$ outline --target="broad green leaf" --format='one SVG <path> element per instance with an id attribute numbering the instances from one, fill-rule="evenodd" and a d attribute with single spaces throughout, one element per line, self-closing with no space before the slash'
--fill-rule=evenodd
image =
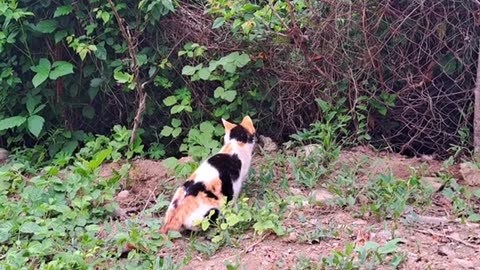
<path id="1" fill-rule="evenodd" d="M 110 13 L 105 11 L 102 11 L 101 15 L 102 21 L 103 19 L 103 24 L 107 24 L 105 23 L 109 22 L 110 18 Z"/>
<path id="2" fill-rule="evenodd" d="M 167 137 L 171 135 L 173 131 L 173 128 L 169 126 L 164 126 L 160 134 L 161 135 L 165 137 Z"/>
<path id="3" fill-rule="evenodd" d="M 223 87 L 217 87 L 214 91 L 214 98 L 219 98 L 223 96 L 225 91 Z"/>
<path id="4" fill-rule="evenodd" d="M 480 198 L 480 189 L 477 189 L 472 192 L 472 193 L 475 197 Z"/>
<path id="5" fill-rule="evenodd" d="M 39 225 L 34 222 L 26 222 L 20 226 L 19 231 L 23 233 L 35 233 L 39 231 L 41 229 Z"/>
<path id="6" fill-rule="evenodd" d="M 185 75 L 190 76 L 194 74 L 197 70 L 197 68 L 189 65 L 185 66 L 184 66 L 182 70 L 182 75 Z"/>
<path id="7" fill-rule="evenodd" d="M 93 158 L 88 164 L 88 165 L 91 169 L 95 169 L 99 167 L 107 157 L 111 155 L 112 151 L 112 148 L 107 148 L 97 153 Z"/>
<path id="8" fill-rule="evenodd" d="M 216 29 L 224 25 L 225 21 L 225 18 L 223 17 L 219 17 L 215 19 L 213 23 L 212 29 Z"/>
<path id="9" fill-rule="evenodd" d="M 26 122 L 26 117 L 20 116 L 15 116 L 11 117 L 0 120 L 0 131 L 12 128 L 17 127 L 21 125 Z"/>
<path id="10" fill-rule="evenodd" d="M 248 54 L 243 53 L 235 56 L 234 61 L 237 67 L 243 67 L 250 62 L 250 56 L 249 58 Z"/>
<path id="11" fill-rule="evenodd" d="M 67 31 L 63 30 L 55 32 L 54 37 L 55 43 L 57 43 L 64 39 L 68 35 Z"/>
<path id="12" fill-rule="evenodd" d="M 133 75 L 128 74 L 121 71 L 118 71 L 114 73 L 114 77 L 117 82 L 121 83 L 125 83 L 129 82 L 132 76 Z"/>
<path id="13" fill-rule="evenodd" d="M 31 70 L 37 73 L 34 77 L 33 76 L 32 82 L 35 88 L 39 86 L 41 84 L 48 78 L 51 68 L 51 64 L 49 60 L 45 58 L 41 58 L 38 65 L 36 66 L 31 67 Z"/>
<path id="14" fill-rule="evenodd" d="M 214 129 L 215 129 L 212 123 L 208 121 L 201 123 L 199 128 L 201 129 L 199 130 L 205 133 L 208 133 L 213 134 Z"/>
<path id="15" fill-rule="evenodd" d="M 166 168 L 170 169 L 174 169 L 178 164 L 178 160 L 174 157 L 170 157 L 162 161 L 162 163 Z"/>
<path id="16" fill-rule="evenodd" d="M 32 115 L 27 119 L 27 123 L 28 129 L 37 139 L 43 127 L 45 120 L 42 116 L 36 115 Z"/>
<path id="17" fill-rule="evenodd" d="M 210 76 L 211 72 L 208 68 L 203 68 L 198 71 L 198 76 L 199 74 L 200 79 L 204 80 L 208 80 Z"/>
<path id="18" fill-rule="evenodd" d="M 65 75 L 74 73 L 73 70 L 74 65 L 70 63 L 65 61 L 57 61 L 52 64 L 52 69 L 49 76 L 51 80 L 55 80 L 60 77 L 65 76 Z"/>
<path id="19" fill-rule="evenodd" d="M 172 126 L 176 128 L 177 126 L 178 128 L 181 124 L 181 120 L 177 119 L 178 118 L 173 118 L 171 121 Z"/>
<path id="20" fill-rule="evenodd" d="M 56 30 L 57 26 L 57 22 L 54 20 L 45 20 L 40 22 L 34 27 L 36 31 L 43 33 L 52 33 Z"/>
<path id="21" fill-rule="evenodd" d="M 381 254 L 389 254 L 395 252 L 399 247 L 398 248 L 398 243 L 403 241 L 404 240 L 400 238 L 396 238 L 389 241 L 383 246 L 378 249 L 378 252 Z"/>
<path id="22" fill-rule="evenodd" d="M 233 73 L 232 74 L 236 72 L 236 65 L 233 64 L 235 63 L 229 62 L 223 65 L 224 70 L 229 73 Z"/>
<path id="23" fill-rule="evenodd" d="M 467 220 L 471 222 L 480 222 L 480 214 L 472 214 L 468 216 Z"/>
<path id="24" fill-rule="evenodd" d="M 171 106 L 177 103 L 177 98 L 174 96 L 169 96 L 163 100 L 163 103 L 167 106 Z"/>
<path id="25" fill-rule="evenodd" d="M 165 8 L 171 12 L 175 12 L 173 11 L 175 10 L 173 5 L 172 0 L 161 0 L 162 3 Z"/>
<path id="26" fill-rule="evenodd" d="M 182 130 L 180 127 L 178 127 L 173 130 L 171 135 L 175 138 L 178 137 Z"/>
<path id="27" fill-rule="evenodd" d="M 27 98 L 26 102 L 26 106 L 27 110 L 30 115 L 34 113 L 35 108 L 40 101 L 40 99 L 30 95 Z"/>
<path id="28" fill-rule="evenodd" d="M 90 83 L 90 87 L 95 88 L 99 87 L 102 84 L 103 80 L 102 78 L 93 78 Z"/>
<path id="29" fill-rule="evenodd" d="M 57 8 L 54 13 L 54 18 L 61 16 L 67 15 L 71 13 L 72 11 L 72 6 L 68 5 L 63 6 L 57 7 Z"/>
<path id="30" fill-rule="evenodd" d="M 224 92 L 223 99 L 227 100 L 227 101 L 231 102 L 235 99 L 237 92 L 234 90 L 229 90 Z"/>

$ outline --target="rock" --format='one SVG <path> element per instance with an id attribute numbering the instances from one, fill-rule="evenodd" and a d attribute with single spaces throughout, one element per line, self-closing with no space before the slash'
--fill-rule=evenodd
<path id="1" fill-rule="evenodd" d="M 129 191 L 125 190 L 122 191 L 117 194 L 117 199 L 122 200 L 127 199 L 129 195 Z"/>
<path id="2" fill-rule="evenodd" d="M 293 195 L 301 195 L 303 194 L 301 190 L 302 189 L 292 187 L 291 186 L 290 191 Z"/>
<path id="3" fill-rule="evenodd" d="M 381 243 L 385 243 L 390 240 L 392 239 L 392 234 L 390 231 L 386 230 L 381 230 L 373 235 L 372 237 L 375 242 Z"/>
<path id="4" fill-rule="evenodd" d="M 460 172 L 463 178 L 467 185 L 473 186 L 477 186 L 480 185 L 480 169 L 476 168 L 472 163 L 466 162 L 460 164 Z"/>
<path id="5" fill-rule="evenodd" d="M 0 164 L 2 164 L 8 159 L 9 153 L 6 149 L 0 148 Z"/>
<path id="6" fill-rule="evenodd" d="M 421 180 L 422 183 L 427 186 L 431 186 L 432 187 L 434 192 L 435 192 L 439 191 L 442 187 L 443 186 L 442 179 L 438 177 L 422 177 Z"/>
<path id="7" fill-rule="evenodd" d="M 464 269 L 475 269 L 475 266 L 473 262 L 468 260 L 460 259 L 457 258 L 453 259 L 453 262 L 460 266 Z"/>
<path id="8" fill-rule="evenodd" d="M 321 148 L 322 146 L 318 144 L 310 144 L 305 146 L 304 146 L 299 149 L 297 153 L 297 155 L 303 155 L 308 156 L 313 152 Z"/>
<path id="9" fill-rule="evenodd" d="M 329 201 L 335 197 L 333 194 L 328 191 L 324 189 L 319 189 L 317 190 L 313 190 L 310 195 L 315 201 L 316 202 L 324 203 Z"/>
<path id="10" fill-rule="evenodd" d="M 183 157 L 178 160 L 178 164 L 183 164 L 187 163 L 192 162 L 194 161 L 192 157 L 190 156 L 187 156 Z"/>
<path id="11" fill-rule="evenodd" d="M 297 233 L 293 232 L 291 232 L 285 240 L 287 241 L 285 242 L 296 242 L 298 238 L 298 237 Z"/>
<path id="12" fill-rule="evenodd" d="M 452 252 L 452 249 L 446 246 L 443 245 L 438 248 L 437 253 L 438 254 L 442 256 L 453 257 L 455 254 L 453 250 Z"/>
<path id="13" fill-rule="evenodd" d="M 262 145 L 262 149 L 266 152 L 273 152 L 277 151 L 278 147 L 272 139 L 268 137 L 261 135 L 260 134 L 259 139 L 260 141 L 263 146 Z"/>

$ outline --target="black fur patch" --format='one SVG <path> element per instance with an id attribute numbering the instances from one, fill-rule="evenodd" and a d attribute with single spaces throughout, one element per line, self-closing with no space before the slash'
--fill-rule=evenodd
<path id="1" fill-rule="evenodd" d="M 207 196 L 207 197 L 212 198 L 218 200 L 218 197 L 212 192 L 206 189 L 206 186 L 201 182 L 197 182 L 195 183 L 190 185 L 186 188 L 186 192 L 185 196 L 197 196 L 200 192 L 204 192 Z"/>
<path id="2" fill-rule="evenodd" d="M 178 200 L 174 200 L 173 203 L 172 202 L 174 208 L 177 208 L 178 206 Z"/>
<path id="3" fill-rule="evenodd" d="M 193 180 L 189 180 L 185 182 L 184 182 L 183 186 L 186 191 L 194 182 Z"/>
<path id="4" fill-rule="evenodd" d="M 233 182 L 237 181 L 239 177 L 242 163 L 236 154 L 231 155 L 224 153 L 218 153 L 208 159 L 208 163 L 216 169 L 219 173 L 220 180 L 222 181 L 222 189 L 221 191 L 223 195 L 227 197 L 227 201 L 230 201 L 233 197 Z"/>
<path id="5" fill-rule="evenodd" d="M 249 133 L 245 128 L 240 125 L 237 125 L 237 126 L 230 130 L 230 137 L 231 139 L 235 139 L 240 142 L 247 143 L 253 143 L 254 141 L 254 135 Z"/>
<path id="6" fill-rule="evenodd" d="M 218 219 L 220 212 L 219 210 L 215 208 L 211 208 L 205 215 L 204 217 L 208 217 L 209 216 L 211 211 L 215 211 L 214 212 L 210 218 L 209 220 L 210 224 L 214 224 L 214 222 Z"/>

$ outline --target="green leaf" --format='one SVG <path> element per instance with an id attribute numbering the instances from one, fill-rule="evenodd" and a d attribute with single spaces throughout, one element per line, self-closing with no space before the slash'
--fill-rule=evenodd
<path id="1" fill-rule="evenodd" d="M 223 65 L 224 70 L 229 73 L 233 73 L 232 74 L 236 72 L 236 65 L 233 63 L 232 62 L 228 62 Z"/>
<path id="2" fill-rule="evenodd" d="M 40 22 L 34 27 L 36 31 L 43 33 L 52 33 L 56 30 L 57 26 L 57 22 L 54 20 L 45 20 Z"/>
<path id="3" fill-rule="evenodd" d="M 243 53 L 239 55 L 235 58 L 235 62 L 237 66 L 238 67 L 243 67 L 249 63 L 250 62 L 250 58 L 248 54 Z"/>
<path id="4" fill-rule="evenodd" d="M 102 21 L 103 19 L 103 24 L 106 24 L 110 19 L 110 14 L 108 12 L 104 11 L 102 11 L 101 15 Z"/>
<path id="5" fill-rule="evenodd" d="M 173 130 L 171 135 L 175 138 L 178 137 L 182 130 L 180 127 L 178 127 Z"/>
<path id="6" fill-rule="evenodd" d="M 27 110 L 30 115 L 33 114 L 36 106 L 40 101 L 40 99 L 30 95 L 27 98 L 26 102 L 26 106 Z"/>
<path id="7" fill-rule="evenodd" d="M 49 60 L 45 58 L 41 58 L 38 65 L 36 66 L 31 67 L 31 70 L 37 73 L 34 77 L 33 76 L 32 82 L 35 88 L 39 86 L 41 84 L 48 78 L 51 68 L 51 64 Z"/>
<path id="8" fill-rule="evenodd" d="M 26 117 L 20 116 L 14 116 L 12 117 L 11 117 L 0 120 L 0 131 L 5 130 L 12 128 L 17 127 L 21 125 L 26 122 Z"/>
<path id="9" fill-rule="evenodd" d="M 211 72 L 212 71 L 208 70 L 210 69 L 205 67 L 203 68 L 198 71 L 198 76 L 199 74 L 200 79 L 204 80 L 208 80 L 210 76 Z"/>
<path id="10" fill-rule="evenodd" d="M 223 96 L 225 91 L 223 87 L 217 87 L 214 91 L 214 98 L 219 98 Z"/>
<path id="11" fill-rule="evenodd" d="M 52 69 L 49 76 L 51 80 L 55 80 L 60 77 L 70 74 L 74 73 L 73 70 L 74 65 L 70 63 L 65 61 L 57 61 L 53 63 L 52 68 Z"/>
<path id="12" fill-rule="evenodd" d="M 164 7 L 171 12 L 175 12 L 173 11 L 175 10 L 173 5 L 172 0 L 163 0 L 161 1 Z"/>
<path id="13" fill-rule="evenodd" d="M 467 219 L 468 221 L 473 222 L 480 222 L 480 214 L 475 214 L 477 213 L 469 215 L 469 217 Z"/>
<path id="14" fill-rule="evenodd" d="M 55 43 L 57 43 L 64 39 L 68 35 L 67 31 L 63 30 L 55 32 L 54 37 Z"/>
<path id="15" fill-rule="evenodd" d="M 167 106 L 171 106 L 177 103 L 177 99 L 176 96 L 169 96 L 163 100 L 163 103 Z"/>
<path id="16" fill-rule="evenodd" d="M 111 155 L 112 151 L 112 148 L 107 148 L 97 153 L 93 158 L 88 164 L 88 165 L 91 169 L 95 169 L 99 167 L 107 157 Z"/>
<path id="17" fill-rule="evenodd" d="M 170 157 L 162 161 L 162 163 L 166 168 L 170 169 L 174 169 L 178 164 L 178 160 L 174 157 Z"/>
<path id="18" fill-rule="evenodd" d="M 169 126 L 164 126 L 160 134 L 161 135 L 165 137 L 167 137 L 171 135 L 173 131 L 173 128 Z"/>
<path id="19" fill-rule="evenodd" d="M 178 128 L 181 124 L 181 120 L 177 119 L 178 118 L 173 118 L 171 121 L 172 126 L 176 128 L 177 126 Z"/>
<path id="20" fill-rule="evenodd" d="M 216 29 L 224 25 L 225 21 L 225 18 L 223 17 L 219 17 L 215 19 L 213 23 L 212 29 Z"/>
<path id="21" fill-rule="evenodd" d="M 472 192 L 472 193 L 475 197 L 480 198 L 480 189 L 477 189 Z"/>
<path id="22" fill-rule="evenodd" d="M 118 71 L 114 73 L 114 77 L 117 82 L 121 83 L 125 83 L 129 82 L 132 76 L 133 75 L 128 74 L 121 71 Z"/>
<path id="23" fill-rule="evenodd" d="M 57 8 L 54 13 L 54 18 L 67 15 L 71 13 L 72 11 L 72 6 L 70 5 L 67 5 L 58 7 Z"/>
<path id="24" fill-rule="evenodd" d="M 87 118 L 89 119 L 93 119 L 95 115 L 95 110 L 92 106 L 88 105 L 84 107 L 83 107 L 82 111 L 82 115 Z"/>
<path id="25" fill-rule="evenodd" d="M 197 70 L 197 68 L 189 65 L 185 66 L 184 66 L 182 70 L 182 75 L 185 75 L 190 76 L 194 74 Z"/>
<path id="26" fill-rule="evenodd" d="M 36 115 L 32 115 L 27 119 L 27 123 L 28 129 L 37 139 L 43 127 L 45 120 L 42 116 Z"/>
<path id="27" fill-rule="evenodd" d="M 215 129 L 212 123 L 208 121 L 201 123 L 199 128 L 201 129 L 199 130 L 205 133 L 213 134 L 213 133 Z"/>
<path id="28" fill-rule="evenodd" d="M 381 254 L 389 254 L 394 252 L 399 248 L 397 244 L 402 241 L 404 240 L 400 238 L 396 238 L 389 241 L 383 246 L 378 249 L 378 252 Z"/>
<path id="29" fill-rule="evenodd" d="M 235 99 L 237 92 L 234 90 L 229 90 L 224 92 L 223 99 L 228 101 L 231 102 Z"/>
<path id="30" fill-rule="evenodd" d="M 19 231 L 23 233 L 34 233 L 38 232 L 41 228 L 39 225 L 34 222 L 26 222 L 20 226 Z"/>

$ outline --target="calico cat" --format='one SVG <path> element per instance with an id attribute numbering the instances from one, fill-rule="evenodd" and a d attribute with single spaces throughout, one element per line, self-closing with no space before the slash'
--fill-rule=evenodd
<path id="1" fill-rule="evenodd" d="M 238 198 L 243 183 L 246 179 L 250 166 L 255 143 L 255 137 L 256 131 L 250 116 L 245 116 L 239 125 L 235 124 L 222 119 L 223 125 L 225 129 L 224 144 L 220 151 L 216 154 L 203 161 L 194 173 L 177 189 L 167 210 L 164 224 L 159 233 L 164 234 L 171 230 L 180 232 L 185 229 L 190 230 L 196 230 L 194 225 L 205 217 L 209 215 L 210 211 L 215 211 L 211 219 L 215 219 L 219 214 L 220 208 L 224 197 L 227 202 Z"/>

